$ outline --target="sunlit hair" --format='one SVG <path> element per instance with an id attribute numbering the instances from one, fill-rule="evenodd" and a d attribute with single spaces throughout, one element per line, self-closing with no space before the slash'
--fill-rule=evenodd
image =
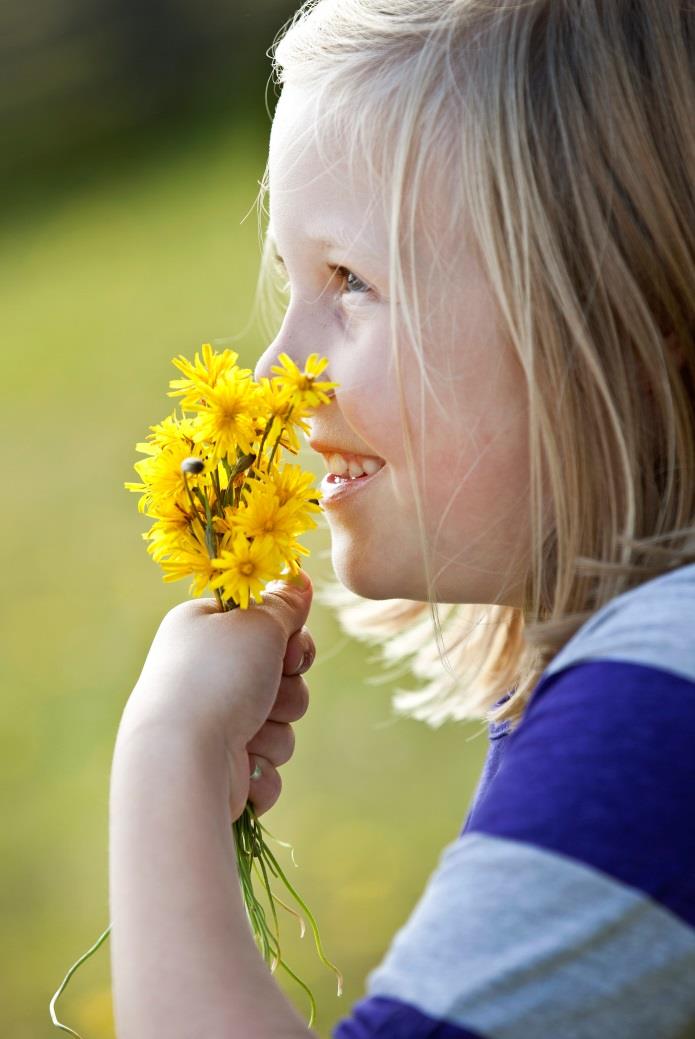
<path id="1" fill-rule="evenodd" d="M 477 254 L 494 293 L 505 336 L 517 354 L 527 385 L 531 477 L 528 504 L 532 535 L 522 607 L 494 604 L 439 605 L 422 518 L 416 432 L 406 426 L 406 446 L 417 499 L 430 602 L 367 601 L 340 587 L 325 592 L 349 632 L 380 644 L 385 662 L 404 662 L 425 685 L 418 691 L 398 691 L 393 708 L 437 726 L 447 719 L 474 718 L 518 724 L 540 674 L 558 651 L 603 603 L 647 580 L 695 560 L 695 207 L 692 178 L 695 168 L 694 97 L 695 6 L 667 0 L 309 0 L 287 24 L 271 50 L 277 82 L 309 87 L 323 128 L 330 126 L 352 160 L 366 165 L 384 201 L 390 236 L 389 283 L 401 305 L 392 311 L 392 340 L 404 424 L 403 381 L 416 357 L 423 383 L 431 392 L 422 331 L 426 296 L 413 279 L 416 225 L 426 190 L 446 191 L 453 226 L 470 220 Z M 265 248 L 261 279 L 271 259 Z"/>

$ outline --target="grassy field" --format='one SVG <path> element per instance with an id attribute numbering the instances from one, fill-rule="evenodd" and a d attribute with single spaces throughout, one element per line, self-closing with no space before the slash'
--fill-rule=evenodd
<path id="1" fill-rule="evenodd" d="M 6 590 L 2 600 L 2 787 L 6 796 L 0 850 L 4 1033 L 17 1039 L 56 1035 L 48 1014 L 49 1001 L 68 968 L 108 925 L 108 788 L 112 749 L 120 715 L 163 613 L 188 595 L 188 582 L 164 585 L 139 536 L 146 527 L 122 481 L 133 479 L 134 444 L 169 411 L 168 380 L 178 374 L 169 362 L 178 352 L 190 356 L 204 341 L 237 349 L 249 367 L 264 345 L 250 318 L 259 254 L 254 202 L 265 159 L 264 135 L 212 125 L 94 176 L 76 167 L 71 182 L 26 206 L 5 225 L 0 246 L 0 294 L 5 338 L 2 409 L 5 494 L 3 556 Z M 326 952 L 345 973 L 345 994 L 337 999 L 333 974 L 319 963 L 309 933 L 301 943 L 289 915 L 283 921 L 285 958 L 314 991 L 320 1006 L 315 1030 L 327 1039 L 335 1023 L 363 993 L 364 980 L 413 906 L 445 845 L 462 825 L 485 752 L 485 734 L 470 739 L 480 726 L 448 725 L 438 730 L 392 715 L 390 697 L 397 683 L 372 684 L 379 671 L 368 649 L 344 636 L 331 612 L 317 604 L 310 622 L 319 653 L 309 676 L 313 705 L 296 728 L 296 755 L 283 769 L 284 796 L 263 820 L 273 833 L 293 844 L 300 869 L 294 870 L 284 848 L 278 852 L 319 923 Z M 59 1017 L 89 1039 L 112 1038 L 108 943 L 74 976 L 59 1006 Z M 331 576 L 328 532 L 324 525 L 305 540 L 313 552 L 307 566 L 315 581 Z M 303 992 L 279 979 L 298 1009 L 307 1011 Z"/>

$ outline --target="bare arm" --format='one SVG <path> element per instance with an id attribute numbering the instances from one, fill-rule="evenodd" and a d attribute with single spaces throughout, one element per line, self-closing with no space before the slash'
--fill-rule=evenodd
<path id="1" fill-rule="evenodd" d="M 316 1037 L 279 987 L 257 948 L 248 923 L 239 884 L 227 793 L 229 768 L 223 748 L 217 740 L 178 735 L 173 728 L 143 729 L 118 732 L 111 776 L 109 865 L 113 995 L 118 1039 L 309 1039 Z"/>

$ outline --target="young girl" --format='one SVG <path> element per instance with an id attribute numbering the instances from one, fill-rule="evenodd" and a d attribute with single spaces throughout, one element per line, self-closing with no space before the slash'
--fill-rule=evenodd
<path id="1" fill-rule="evenodd" d="M 358 603 L 346 624 L 415 649 L 414 671 L 433 677 L 428 688 L 399 705 L 434 724 L 449 716 L 488 720 L 490 752 L 463 830 L 443 854 L 418 904 L 367 981 L 367 992 L 332 1032 L 336 1039 L 609 1039 L 695 1036 L 695 488 L 695 205 L 693 197 L 695 10 L 689 0 L 318 0 L 304 5 L 273 52 L 282 88 L 272 130 L 267 177 L 270 222 L 267 249 L 285 269 L 290 295 L 280 332 L 259 361 L 256 376 L 268 375 L 283 351 L 301 365 L 312 350 L 327 356 L 336 394 L 313 415 L 310 444 L 328 460 L 324 492 L 336 574 Z M 253 941 L 235 874 L 231 826 L 249 797 L 260 814 L 274 805 L 309 693 L 303 677 L 315 653 L 306 625 L 313 592 L 282 584 L 249 610 L 218 614 L 213 600 L 184 601 L 165 617 L 122 717 L 112 766 L 110 857 L 114 996 L 118 1039 L 286 1039 L 312 1034 L 271 975 Z"/>

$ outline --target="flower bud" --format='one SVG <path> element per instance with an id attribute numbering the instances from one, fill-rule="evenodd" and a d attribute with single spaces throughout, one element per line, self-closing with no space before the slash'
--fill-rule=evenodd
<path id="1" fill-rule="evenodd" d="M 185 459 L 181 462 L 180 467 L 181 471 L 197 475 L 201 473 L 204 469 L 204 463 L 201 459 L 192 456 Z"/>

